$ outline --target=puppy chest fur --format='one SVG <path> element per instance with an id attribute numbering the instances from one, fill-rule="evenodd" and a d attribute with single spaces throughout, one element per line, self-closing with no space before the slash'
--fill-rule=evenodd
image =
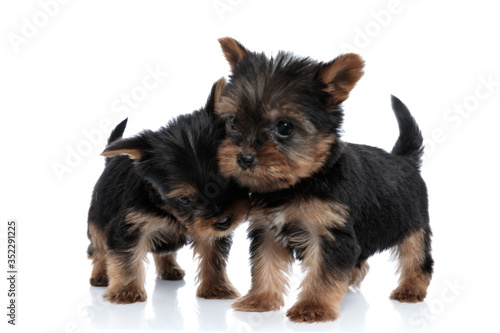
<path id="1" fill-rule="evenodd" d="M 338 228 L 342 228 L 346 226 L 348 215 L 348 209 L 344 205 L 315 198 L 306 199 L 302 198 L 297 199 L 275 207 L 258 207 L 250 215 L 250 220 L 252 221 L 254 229 L 268 229 L 275 235 L 276 241 L 281 243 L 283 247 L 293 251 L 298 259 L 302 260 L 308 251 L 312 251 L 324 242 L 335 242 L 335 237 L 331 230 Z"/>

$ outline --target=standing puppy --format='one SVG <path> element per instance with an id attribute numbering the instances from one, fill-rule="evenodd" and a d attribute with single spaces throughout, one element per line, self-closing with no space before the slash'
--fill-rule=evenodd
<path id="1" fill-rule="evenodd" d="M 248 294 L 232 304 L 237 311 L 263 311 L 276 310 L 283 306 L 283 295 L 287 286 L 286 273 L 290 270 L 294 257 L 300 260 L 307 274 L 302 282 L 298 301 L 286 314 L 293 321 L 329 321 L 338 318 L 340 305 L 349 285 L 359 286 L 368 270 L 367 258 L 379 251 L 395 248 L 399 260 L 400 282 L 390 298 L 403 302 L 418 302 L 425 298 L 433 270 L 426 186 L 419 173 L 422 151 L 422 137 L 415 121 L 405 106 L 396 97 L 391 98 L 400 130 L 400 136 L 391 153 L 370 146 L 346 143 L 340 140 L 339 130 L 343 117 L 341 105 L 362 75 L 364 62 L 357 54 L 345 54 L 327 63 L 323 63 L 281 52 L 271 59 L 260 53 L 250 52 L 234 39 L 225 37 L 219 40 L 224 54 L 232 69 L 230 81 L 224 89 L 216 111 L 226 123 L 228 138 L 222 142 L 218 152 L 221 173 L 236 179 L 239 184 L 249 188 L 255 203 L 250 215 L 249 237 L 251 241 L 252 286 Z"/>
<path id="2" fill-rule="evenodd" d="M 146 300 L 144 281 L 145 276 L 143 262 L 148 252 L 152 252 L 159 278 L 170 280 L 181 280 L 185 274 L 176 261 L 176 250 L 191 242 L 200 259 L 197 296 L 205 298 L 233 298 L 240 296 L 227 277 L 226 264 L 232 241 L 231 234 L 244 217 L 249 207 L 248 191 L 239 187 L 233 182 L 219 175 L 216 157 L 218 145 L 225 135 L 225 125 L 213 115 L 214 105 L 225 82 L 222 78 L 213 88 L 205 107 L 191 114 L 180 116 L 157 131 L 145 131 L 132 138 L 120 139 L 125 128 L 126 120 L 116 127 L 111 135 L 109 144 L 102 154 L 107 157 L 106 166 L 94 189 L 88 216 L 88 235 L 91 243 L 88 249 L 88 256 L 94 262 L 90 283 L 94 286 L 108 286 L 104 296 L 108 301 L 116 303 L 131 303 Z"/>

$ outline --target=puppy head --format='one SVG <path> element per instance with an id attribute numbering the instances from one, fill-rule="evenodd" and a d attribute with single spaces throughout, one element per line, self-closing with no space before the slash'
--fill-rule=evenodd
<path id="1" fill-rule="evenodd" d="M 221 173 L 234 178 L 242 185 L 256 192 L 267 192 L 287 188 L 319 171 L 328 159 L 331 148 L 338 138 L 343 114 L 340 104 L 347 99 L 349 93 L 362 75 L 364 62 L 358 54 L 345 54 L 327 63 L 320 63 L 307 58 L 299 58 L 289 53 L 279 52 L 276 57 L 268 58 L 263 54 L 250 52 L 234 39 L 226 37 L 219 40 L 224 54 L 232 69 L 230 81 L 224 88 L 215 111 L 226 124 L 227 138 L 222 143 L 218 151 L 218 155 Z"/>
<path id="2" fill-rule="evenodd" d="M 218 170 L 216 158 L 217 148 L 225 133 L 225 125 L 213 113 L 215 103 L 225 82 L 222 78 L 213 88 L 206 107 L 187 115 L 180 116 L 158 131 L 145 131 L 137 136 L 112 142 L 101 155 L 108 157 L 125 154 L 134 160 L 134 168 L 139 175 L 152 184 L 162 198 L 165 208 L 181 221 L 195 237 L 214 238 L 226 236 L 234 230 L 244 217 L 249 207 L 248 191 L 238 186 L 235 182 L 221 176 Z"/>

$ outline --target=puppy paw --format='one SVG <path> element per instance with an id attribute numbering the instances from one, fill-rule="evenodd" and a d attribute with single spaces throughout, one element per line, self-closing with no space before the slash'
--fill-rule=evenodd
<path id="1" fill-rule="evenodd" d="M 213 285 L 209 286 L 205 286 L 199 285 L 196 296 L 201 298 L 210 299 L 233 299 L 239 297 L 240 295 L 236 289 L 230 284 L 222 286 Z"/>
<path id="2" fill-rule="evenodd" d="M 108 286 L 109 280 L 108 281 L 108 276 L 105 274 L 100 274 L 102 275 L 92 276 L 90 279 L 90 284 L 93 286 Z"/>
<path id="3" fill-rule="evenodd" d="M 410 303 L 414 303 L 423 301 L 425 298 L 427 293 L 426 290 L 422 290 L 409 288 L 405 287 L 399 287 L 393 291 L 390 296 L 391 299 L 401 302 Z"/>
<path id="4" fill-rule="evenodd" d="M 185 275 L 185 271 L 179 268 L 172 268 L 166 269 L 161 272 L 158 273 L 158 275 L 161 279 L 166 280 L 176 281 L 181 280 L 183 279 Z"/>
<path id="5" fill-rule="evenodd" d="M 260 295 L 253 295 L 247 294 L 246 296 L 242 297 L 236 301 L 232 305 L 233 309 L 239 311 L 252 312 L 278 311 L 280 307 L 284 305 L 284 301 L 282 297 L 272 297 Z"/>
<path id="6" fill-rule="evenodd" d="M 338 312 L 334 310 L 330 307 L 319 304 L 310 303 L 306 304 L 302 303 L 296 303 L 293 307 L 288 310 L 286 315 L 291 321 L 296 322 L 321 322 L 332 321 L 336 320 L 339 316 Z"/>
<path id="7" fill-rule="evenodd" d="M 110 302 L 118 304 L 128 304 L 138 302 L 143 302 L 147 299 L 146 291 L 142 288 L 135 286 L 125 286 L 125 287 L 113 289 L 108 288 L 104 293 L 103 297 Z"/>

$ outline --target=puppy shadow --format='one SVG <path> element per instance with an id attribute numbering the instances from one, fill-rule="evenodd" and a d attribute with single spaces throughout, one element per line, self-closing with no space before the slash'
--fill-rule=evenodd
<path id="1" fill-rule="evenodd" d="M 366 300 L 363 294 L 359 291 L 350 291 L 347 293 L 341 306 L 341 310 L 340 326 L 343 331 L 355 332 L 364 331 L 366 324 L 366 315 L 369 309 L 369 304 Z"/>
<path id="2" fill-rule="evenodd" d="M 428 327 L 433 320 L 434 319 L 431 314 L 429 306 L 426 302 L 412 303 L 402 303 L 397 301 L 391 300 L 394 309 L 399 313 L 400 317 L 400 323 L 402 328 L 407 331 L 412 332 L 422 332 L 427 331 Z"/>
<path id="3" fill-rule="evenodd" d="M 184 326 L 184 320 L 178 305 L 177 294 L 178 289 L 185 285 L 185 281 L 166 281 L 157 279 L 155 285 L 153 292 L 148 294 L 148 300 L 145 302 L 141 302 L 130 304 L 114 304 L 104 300 L 102 296 L 106 288 L 100 287 L 90 287 L 91 302 L 87 307 L 87 313 L 92 327 L 96 329 L 131 330 L 142 330 L 157 327 L 167 328 L 170 330 L 183 330 Z M 149 315 L 151 310 L 148 310 L 148 315 L 146 315 L 146 309 L 149 302 L 151 306 L 153 316 Z"/>
<path id="4" fill-rule="evenodd" d="M 219 299 L 209 299 L 211 300 L 196 297 L 197 307 L 197 315 L 198 319 L 199 329 L 205 331 L 227 331 L 228 329 L 227 318 L 226 320 L 227 314 L 231 309 L 231 304 L 235 301 L 231 299 L 229 300 Z"/>
<path id="5" fill-rule="evenodd" d="M 91 302 L 87 307 L 87 312 L 91 326 L 97 329 L 105 329 L 112 328 L 118 330 L 134 330 L 143 329 L 146 325 L 144 313 L 146 302 L 142 302 L 130 304 L 113 304 L 104 300 L 102 296 L 106 288 L 100 287 L 90 287 Z"/>
<path id="6" fill-rule="evenodd" d="M 171 330 L 183 330 L 184 326 L 184 321 L 181 310 L 179 306 L 177 293 L 180 288 L 186 285 L 185 280 L 175 281 L 167 281 L 159 279 L 156 279 L 154 290 L 152 294 L 152 304 L 154 316 L 152 319 L 148 319 L 148 327 L 159 327 Z"/>
<path id="7" fill-rule="evenodd" d="M 366 323 L 366 315 L 369 309 L 369 305 L 362 293 L 359 291 L 349 291 L 344 298 L 340 310 L 340 318 L 333 322 L 315 323 L 310 324 L 300 323 L 295 323 L 288 320 L 286 326 L 293 331 L 304 331 L 325 332 L 334 331 L 357 332 L 365 331 Z"/>
<path id="8" fill-rule="evenodd" d="M 242 332 L 265 331 L 272 332 L 270 331 L 279 332 L 286 331 L 286 327 L 285 327 L 287 319 L 285 310 L 282 309 L 278 311 L 260 312 L 250 312 L 232 311 L 229 321 L 230 329 L 231 332 Z"/>
<path id="9" fill-rule="evenodd" d="M 341 311 L 340 318 L 334 322 L 314 323 L 299 323 L 291 322 L 286 316 L 287 307 L 278 311 L 268 312 L 244 312 L 234 311 L 229 319 L 230 331 L 235 331 L 250 332 L 255 331 L 278 332 L 286 331 L 309 332 L 327 332 L 336 331 L 357 332 L 365 330 L 366 322 L 366 315 L 369 309 L 369 305 L 364 296 L 359 292 L 349 292 L 346 296 L 341 306 Z"/>

